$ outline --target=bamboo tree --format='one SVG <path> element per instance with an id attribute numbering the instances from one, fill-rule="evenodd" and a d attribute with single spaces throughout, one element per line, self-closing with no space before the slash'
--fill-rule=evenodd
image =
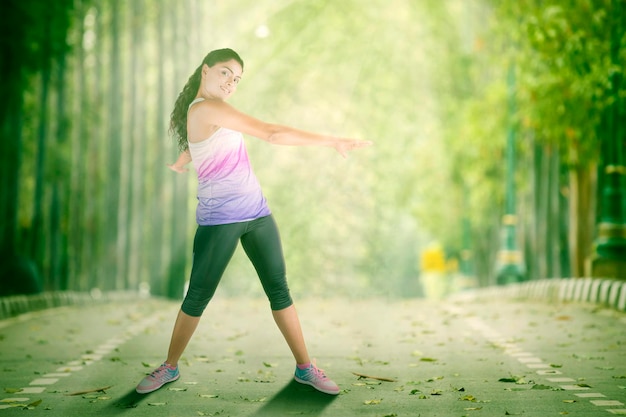
<path id="1" fill-rule="evenodd" d="M 135 86 L 132 112 L 135 116 L 130 120 L 133 127 L 132 134 L 128 139 L 136 145 L 131 172 L 132 192 L 132 203 L 130 207 L 133 217 L 129 224 L 131 228 L 130 252 L 132 256 L 129 268 L 132 280 L 129 288 L 138 288 L 146 258 L 143 250 L 144 246 L 145 227 L 144 216 L 147 198 L 146 187 L 146 150 L 150 145 L 146 131 L 146 106 L 141 104 L 146 101 L 145 94 L 146 90 L 145 86 L 147 77 L 146 70 L 144 25 L 143 20 L 145 16 L 144 9 L 145 3 L 141 0 L 136 0 L 132 4 L 133 29 L 132 33 L 133 43 L 131 80 Z"/>
<path id="2" fill-rule="evenodd" d="M 152 142 L 154 150 L 153 158 L 154 162 L 150 168 L 150 175 L 153 179 L 150 191 L 155 202 L 147 208 L 150 220 L 150 237 L 148 246 L 149 262 L 149 281 L 151 293 L 158 296 L 165 295 L 163 280 L 164 269 L 163 264 L 163 246 L 164 236 L 163 231 L 165 199 L 163 190 L 164 182 L 165 151 L 164 146 L 167 126 L 164 122 L 166 118 L 165 105 L 165 42 L 164 38 L 165 18 L 165 12 L 163 2 L 159 2 L 156 6 L 156 18 L 154 24 L 154 29 L 156 41 L 156 48 L 155 61 L 157 76 L 155 101 L 156 105 L 153 129 Z"/>
<path id="3" fill-rule="evenodd" d="M 88 289 L 85 281 L 83 271 L 85 254 L 90 246 L 84 238 L 83 228 L 87 225 L 87 217 L 85 213 L 89 203 L 84 185 L 89 183 L 88 175 L 87 138 L 89 113 L 87 96 L 89 93 L 86 87 L 86 74 L 85 62 L 86 56 L 84 44 L 85 30 L 85 20 L 87 8 L 83 0 L 76 0 L 76 8 L 74 18 L 78 23 L 74 32 L 74 92 L 74 105 L 71 110 L 75 123 L 72 130 L 71 141 L 71 166 L 69 204 L 67 215 L 69 226 L 68 236 L 69 240 L 68 246 L 69 268 L 68 276 L 69 288 L 83 291 Z"/>
<path id="4" fill-rule="evenodd" d="M 106 250 L 109 244 L 107 240 L 107 219 L 108 213 L 106 201 L 106 186 L 107 170 L 106 161 L 109 144 L 106 129 L 106 105 L 107 85 L 105 77 L 105 69 L 106 59 L 109 55 L 106 49 L 107 22 L 109 11 L 108 2 L 99 2 L 92 10 L 94 17 L 94 23 L 95 41 L 92 53 L 93 64 L 93 75 L 90 80 L 88 91 L 91 111 L 89 129 L 87 133 L 88 147 L 89 173 L 85 186 L 85 192 L 91 196 L 87 206 L 87 223 L 84 232 L 84 240 L 87 244 L 85 264 L 89 290 L 106 287 L 105 282 L 113 280 L 109 275 Z"/>
<path id="5" fill-rule="evenodd" d="M 167 285 L 167 294 L 169 298 L 176 299 L 182 297 L 187 261 L 187 221 L 188 217 L 187 210 L 187 176 L 175 175 L 172 181 L 171 215 L 168 220 L 171 231 L 170 248 L 170 256 Z M 184 73 L 189 66 L 186 58 L 188 46 L 184 40 L 183 29 L 181 22 L 181 8 L 173 6 L 171 14 L 172 43 L 170 49 L 174 57 L 174 85 L 180 85 L 186 77 Z M 182 89 L 181 85 L 175 89 Z"/>
<path id="6" fill-rule="evenodd" d="M 68 160 L 67 155 L 67 140 L 68 130 L 66 110 L 66 57 L 64 53 L 59 56 L 57 68 L 55 73 L 56 83 L 56 105 L 54 111 L 54 115 L 56 119 L 56 128 L 50 142 L 52 150 L 52 157 L 50 161 L 51 193 L 49 213 L 50 223 L 49 231 L 50 275 L 51 287 L 56 290 L 68 290 L 67 263 L 67 246 L 68 232 L 64 215 L 67 211 L 68 182 L 66 181 Z"/>
<path id="7" fill-rule="evenodd" d="M 119 274 L 120 264 L 120 222 L 119 218 L 120 200 L 120 185 L 121 179 L 120 175 L 122 152 L 122 90 L 121 57 L 120 41 L 121 37 L 121 13 L 119 0 L 111 0 L 111 18 L 110 25 L 111 43 L 109 69 L 110 82 L 108 89 L 106 100 L 108 104 L 107 115 L 107 136 L 108 154 L 106 166 L 106 179 L 105 188 L 106 192 L 105 209 L 107 214 L 106 219 L 106 261 L 108 278 L 103 286 L 108 289 L 119 289 L 121 278 Z"/>
<path id="8" fill-rule="evenodd" d="M 45 223 L 44 212 L 46 193 L 46 179 L 48 130 L 49 118 L 49 105 L 48 101 L 50 87 L 51 73 L 50 63 L 51 58 L 51 43 L 47 41 L 43 45 L 41 59 L 42 68 L 40 77 L 38 111 L 38 120 L 36 154 L 35 171 L 35 184 L 31 225 L 30 242 L 30 253 L 42 272 L 43 277 L 47 277 L 49 272 L 48 255 L 45 250 L 48 246 L 48 235 L 44 231 Z M 47 20 L 44 27 L 44 32 L 50 34 L 50 21 Z M 55 290 L 49 286 L 48 281 L 44 287 L 49 290 Z"/>

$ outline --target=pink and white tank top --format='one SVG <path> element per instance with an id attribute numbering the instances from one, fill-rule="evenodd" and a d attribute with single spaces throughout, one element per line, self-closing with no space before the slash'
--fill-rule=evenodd
<path id="1" fill-rule="evenodd" d="M 245 146 L 243 135 L 239 132 L 221 127 L 204 141 L 194 143 L 188 142 L 189 149 L 198 178 L 198 204 L 196 212 L 196 220 L 199 225 L 216 225 L 248 221 L 263 217 L 271 214 L 259 183 L 252 169 Z M 188 107 L 204 99 L 197 97 Z"/>

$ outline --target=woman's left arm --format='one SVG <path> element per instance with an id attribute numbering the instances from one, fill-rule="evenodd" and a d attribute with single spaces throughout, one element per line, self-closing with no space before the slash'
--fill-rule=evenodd
<path id="1" fill-rule="evenodd" d="M 225 102 L 217 101 L 206 101 L 201 104 L 209 105 L 209 111 L 205 114 L 209 115 L 207 122 L 216 125 L 235 130 L 258 138 L 273 144 L 291 146 L 321 146 L 332 147 L 345 157 L 348 151 L 372 145 L 371 141 L 337 137 L 315 133 L 294 128 L 289 126 L 267 123 L 240 112 Z"/>

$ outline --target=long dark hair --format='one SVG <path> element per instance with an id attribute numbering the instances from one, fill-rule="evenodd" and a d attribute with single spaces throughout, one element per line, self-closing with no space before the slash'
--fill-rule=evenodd
<path id="1" fill-rule="evenodd" d="M 187 135 L 187 116 L 188 106 L 196 96 L 200 85 L 202 66 L 205 64 L 210 67 L 218 63 L 235 59 L 241 66 L 243 70 L 244 62 L 237 53 L 231 49 L 226 48 L 210 51 L 194 72 L 189 78 L 186 84 L 183 88 L 176 101 L 170 117 L 170 124 L 169 131 L 177 141 L 179 149 L 183 151 L 188 148 Z"/>

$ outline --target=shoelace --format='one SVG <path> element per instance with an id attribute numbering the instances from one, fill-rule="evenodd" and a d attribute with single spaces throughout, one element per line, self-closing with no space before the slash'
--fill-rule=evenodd
<path id="1" fill-rule="evenodd" d="M 150 376 L 153 378 L 161 380 L 167 377 L 168 369 L 166 366 L 162 366 L 152 372 Z"/>
<path id="2" fill-rule="evenodd" d="M 313 368 L 313 372 L 316 376 L 317 377 L 321 379 L 327 379 L 327 377 L 324 372 L 325 371 L 321 369 L 316 366 L 316 363 L 315 358 L 312 362 Z"/>

